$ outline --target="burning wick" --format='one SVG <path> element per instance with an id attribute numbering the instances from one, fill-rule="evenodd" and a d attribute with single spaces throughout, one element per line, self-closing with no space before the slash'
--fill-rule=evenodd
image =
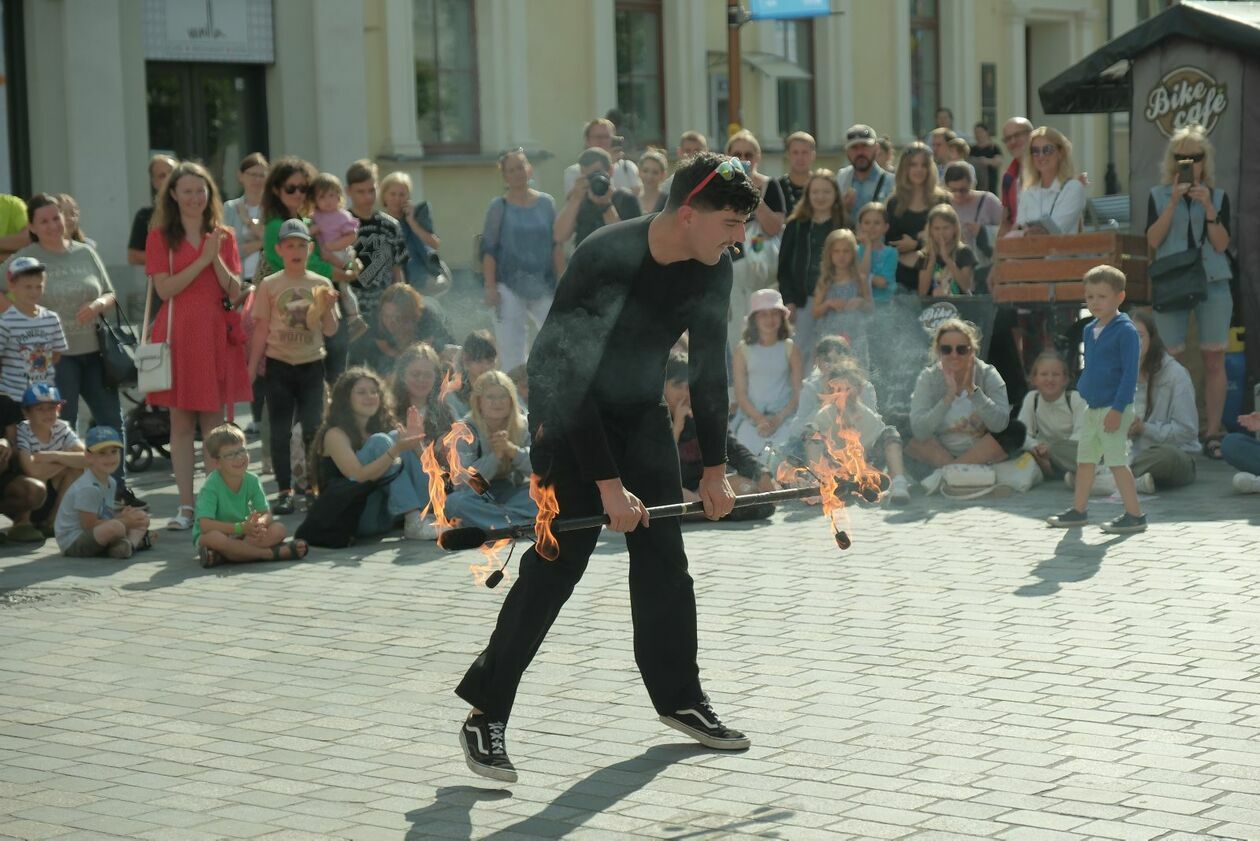
<path id="1" fill-rule="evenodd" d="M 837 546 L 842 550 L 847 550 L 852 546 L 852 542 L 845 530 L 837 530 L 834 535 Z"/>

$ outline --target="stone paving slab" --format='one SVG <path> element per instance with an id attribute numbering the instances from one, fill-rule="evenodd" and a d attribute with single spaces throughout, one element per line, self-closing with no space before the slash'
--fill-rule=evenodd
<path id="1" fill-rule="evenodd" d="M 1260 499 L 1229 494 L 1227 469 L 1201 460 L 1197 486 L 1149 499 L 1150 532 L 1126 538 L 1046 529 L 1038 519 L 1069 504 L 1062 485 L 980 504 L 917 499 L 908 510 L 859 509 L 850 513 L 854 547 L 839 554 L 816 510 L 791 505 L 768 523 L 686 527 L 700 610 L 702 680 L 721 714 L 753 737 L 753 749 L 729 756 L 687 744 L 657 722 L 634 668 L 622 541 L 606 536 L 522 686 L 508 741 L 522 781 L 502 788 L 468 773 L 454 735 L 464 709 L 450 691 L 485 641 L 507 587 L 492 591 L 472 585 L 469 557 L 389 538 L 339 551 L 315 550 L 307 561 L 199 569 L 185 534 L 162 534 L 157 550 L 126 562 L 60 559 L 51 543 L 31 553 L 0 546 L 0 593 L 24 587 L 50 599 L 0 611 L 0 839 L 517 839 L 721 838 L 842 839 L 1162 839 L 1260 838 L 1260 599 Z M 159 515 L 174 509 L 173 490 L 156 470 L 136 477 Z M 1094 502 L 1098 520 L 1119 506 Z"/>

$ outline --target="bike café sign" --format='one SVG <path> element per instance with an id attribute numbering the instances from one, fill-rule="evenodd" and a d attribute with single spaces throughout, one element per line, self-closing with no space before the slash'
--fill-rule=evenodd
<path id="1" fill-rule="evenodd" d="M 1190 123 L 1198 123 L 1210 134 L 1227 108 L 1229 103 L 1227 88 L 1202 70 L 1192 66 L 1181 66 L 1167 73 L 1149 92 L 1146 99 L 1145 118 L 1157 127 L 1165 136 L 1170 137 L 1178 129 Z"/>

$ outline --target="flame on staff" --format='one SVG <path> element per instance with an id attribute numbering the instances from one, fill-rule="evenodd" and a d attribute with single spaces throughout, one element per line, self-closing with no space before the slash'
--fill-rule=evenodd
<path id="1" fill-rule="evenodd" d="M 439 390 L 439 400 L 444 403 L 448 396 L 462 390 L 462 374 L 457 371 L 448 371 L 445 376 Z"/>
<path id="2" fill-rule="evenodd" d="M 535 524 L 535 551 L 546 560 L 553 561 L 558 558 L 559 548 L 557 539 L 551 528 L 552 523 L 559 513 L 559 507 L 557 497 L 553 488 L 543 485 L 537 474 L 530 474 L 530 496 L 538 508 Z"/>
<path id="3" fill-rule="evenodd" d="M 473 576 L 474 582 L 477 586 L 485 585 L 490 576 L 501 571 L 500 579 L 509 578 L 510 574 L 499 558 L 499 553 L 513 542 L 510 538 L 503 538 L 490 545 L 483 545 L 479 547 L 484 559 L 481 564 L 471 564 L 469 568 Z"/>
<path id="4" fill-rule="evenodd" d="M 877 501 L 883 490 L 883 473 L 868 465 L 859 432 L 843 425 L 844 408 L 847 400 L 857 398 L 851 392 L 844 391 L 821 395 L 823 401 L 834 407 L 836 420 L 831 429 L 820 430 L 815 439 L 822 449 L 811 461 L 807 469 L 784 464 L 779 467 L 776 478 L 785 486 L 812 479 L 820 485 L 820 500 L 839 549 L 848 549 L 852 542 L 847 530 L 849 523 L 845 502 L 849 494 L 855 493 L 872 502 Z"/>
<path id="5" fill-rule="evenodd" d="M 457 484 L 462 483 L 485 487 L 484 479 L 475 471 L 463 464 L 459 456 L 458 443 L 472 443 L 475 435 L 466 423 L 457 422 L 437 441 L 431 443 L 422 450 L 420 456 L 421 465 L 429 480 L 429 504 L 422 512 L 422 517 L 431 511 L 439 529 L 453 528 L 459 525 L 459 519 L 447 517 L 446 510 L 448 481 Z M 485 583 L 486 579 L 501 566 L 497 554 L 512 541 L 503 538 L 491 546 L 482 546 L 483 563 L 469 565 L 475 584 L 479 586 Z M 445 459 L 445 468 L 439 455 L 439 448 Z"/>

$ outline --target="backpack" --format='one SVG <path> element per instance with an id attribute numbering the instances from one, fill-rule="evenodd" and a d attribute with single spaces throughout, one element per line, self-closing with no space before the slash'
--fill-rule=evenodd
<path id="1" fill-rule="evenodd" d="M 353 544 L 357 536 L 357 527 L 371 493 L 389 483 L 398 473 L 366 482 L 357 482 L 341 477 L 335 479 L 322 488 L 314 503 L 308 510 L 305 518 L 294 534 L 294 538 L 304 540 L 311 546 L 330 548 L 345 548 Z"/>

